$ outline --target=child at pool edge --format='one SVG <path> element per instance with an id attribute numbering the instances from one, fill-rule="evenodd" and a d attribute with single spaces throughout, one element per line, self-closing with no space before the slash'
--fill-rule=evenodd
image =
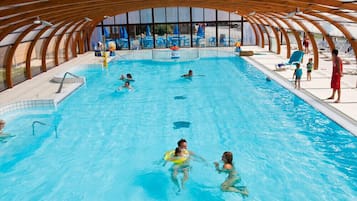
<path id="1" fill-rule="evenodd" d="M 238 173 L 235 169 L 232 162 L 233 160 L 233 155 L 231 152 L 225 151 L 222 156 L 222 160 L 224 163 L 221 169 L 218 162 L 214 162 L 215 167 L 218 173 L 219 173 L 223 172 L 228 174 L 228 175 L 226 179 L 221 185 L 221 190 L 227 192 L 235 192 L 239 193 L 244 197 L 248 196 L 248 191 L 246 187 L 247 186 L 234 186 L 241 181 L 241 179 L 238 174 Z"/>
<path id="2" fill-rule="evenodd" d="M 295 88 L 300 89 L 301 83 L 300 85 L 301 81 L 302 73 L 303 73 L 299 63 L 296 63 L 296 69 L 294 70 L 293 79 L 295 79 Z"/>
<path id="3" fill-rule="evenodd" d="M 307 73 L 307 80 L 310 81 L 311 81 L 311 74 L 313 67 L 313 59 L 311 58 L 309 58 L 307 65 L 306 63 Z"/>

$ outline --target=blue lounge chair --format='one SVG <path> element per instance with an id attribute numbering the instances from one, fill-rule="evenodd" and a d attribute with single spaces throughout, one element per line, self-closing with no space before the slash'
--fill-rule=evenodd
<path id="1" fill-rule="evenodd" d="M 282 70 L 286 69 L 287 66 L 289 66 L 293 65 L 297 63 L 301 63 L 302 59 L 303 59 L 304 53 L 303 51 L 297 50 L 299 51 L 294 51 L 290 58 L 288 62 L 279 64 L 276 65 L 276 70 Z"/>

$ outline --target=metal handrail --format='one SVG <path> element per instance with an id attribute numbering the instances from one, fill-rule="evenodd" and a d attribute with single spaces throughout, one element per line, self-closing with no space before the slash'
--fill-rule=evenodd
<path id="1" fill-rule="evenodd" d="M 64 75 L 60 84 L 60 86 L 56 93 L 60 93 L 62 89 L 64 81 L 67 75 L 68 74 L 76 78 L 80 78 L 80 77 L 69 72 L 66 72 Z"/>
<path id="2" fill-rule="evenodd" d="M 43 122 L 39 121 L 33 121 L 32 126 L 32 135 L 35 136 L 35 124 L 38 124 L 46 126 L 47 124 Z M 58 137 L 57 126 L 54 126 L 54 132 L 55 130 L 56 139 Z"/>
<path id="3" fill-rule="evenodd" d="M 34 121 L 32 124 L 32 135 L 35 136 L 35 124 L 37 123 L 42 125 L 46 125 L 48 124 L 38 121 Z"/>

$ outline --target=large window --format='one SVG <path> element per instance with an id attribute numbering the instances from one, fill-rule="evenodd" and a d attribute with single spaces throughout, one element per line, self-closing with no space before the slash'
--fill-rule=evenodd
<path id="1" fill-rule="evenodd" d="M 157 23 L 165 23 L 166 21 L 166 9 L 164 8 L 154 8 L 154 22 Z"/>
<path id="2" fill-rule="evenodd" d="M 204 21 L 203 13 L 204 9 L 202 8 L 192 8 L 192 21 L 195 22 L 200 22 Z"/>
<path id="3" fill-rule="evenodd" d="M 145 9 L 140 11 L 140 15 L 141 23 L 152 23 L 152 9 Z"/>
<path id="4" fill-rule="evenodd" d="M 190 22 L 190 8 L 188 7 L 179 7 L 179 22 Z"/>
<path id="5" fill-rule="evenodd" d="M 170 7 L 166 8 L 166 16 L 167 20 L 166 21 L 170 23 L 173 22 L 178 22 L 178 8 L 176 7 Z"/>
<path id="6" fill-rule="evenodd" d="M 139 11 L 132 11 L 134 12 L 129 12 L 128 15 L 128 23 L 131 24 L 139 24 L 140 22 L 140 15 Z"/>
<path id="7" fill-rule="evenodd" d="M 98 24 L 97 28 L 93 33 L 91 41 L 91 48 L 95 49 L 98 41 L 105 41 L 106 45 L 110 42 L 115 42 L 117 49 L 140 49 L 163 48 L 167 48 L 175 44 L 181 47 L 206 47 L 229 46 L 234 46 L 236 42 L 243 42 L 245 33 L 250 34 L 249 39 L 243 44 L 250 44 L 255 38 L 248 26 L 248 31 L 244 32 L 245 26 L 242 26 L 242 17 L 234 13 L 207 8 L 187 7 L 163 7 L 161 8 L 153 8 L 145 9 L 123 13 L 113 17 L 106 18 L 102 23 Z"/>

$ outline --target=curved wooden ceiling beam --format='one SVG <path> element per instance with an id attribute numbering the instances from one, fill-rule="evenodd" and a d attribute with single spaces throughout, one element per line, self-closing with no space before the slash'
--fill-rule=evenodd
<path id="1" fill-rule="evenodd" d="M 295 37 L 298 47 L 299 50 L 302 50 L 303 49 L 302 46 L 301 40 L 299 35 L 293 26 L 286 20 L 282 17 L 281 17 L 278 15 L 274 13 L 275 14 L 270 14 L 275 17 L 276 17 L 281 21 L 287 25 L 288 27 L 293 33 Z"/>
<path id="2" fill-rule="evenodd" d="M 299 20 L 294 18 L 290 18 L 301 27 L 307 35 L 309 39 L 311 42 L 313 51 L 314 59 L 314 69 L 318 69 L 319 63 L 319 54 L 317 44 L 315 39 L 313 33 L 309 31 L 309 29 Z"/>
<path id="3" fill-rule="evenodd" d="M 290 58 L 291 53 L 291 49 L 290 40 L 286 31 L 285 30 L 277 20 L 273 17 L 266 15 L 262 15 L 268 18 L 274 22 L 278 27 L 281 32 L 282 32 L 286 42 L 287 48 L 287 53 L 286 58 Z"/>
<path id="4" fill-rule="evenodd" d="M 323 19 L 327 21 L 331 24 L 333 25 L 343 33 L 345 37 L 349 42 L 350 43 L 355 55 L 355 56 L 357 62 L 357 39 L 353 38 L 353 37 L 349 31 L 342 25 L 339 23 L 334 21 L 330 18 L 320 14 L 315 13 L 313 14 L 309 14 L 322 19 Z"/>
<path id="5" fill-rule="evenodd" d="M 65 27 L 59 35 L 57 35 L 57 41 L 54 42 L 56 42 L 55 47 L 55 53 L 54 58 L 55 66 L 58 66 L 59 64 L 59 50 L 60 44 L 64 35 L 66 34 L 66 32 L 76 24 L 76 22 L 71 22 L 73 23 L 70 23 L 66 25 L 65 26 Z M 79 22 L 81 21 L 77 22 L 78 23 L 81 23 Z"/>
<path id="6" fill-rule="evenodd" d="M 13 58 L 15 54 L 16 50 L 18 46 L 21 42 L 24 37 L 31 31 L 39 25 L 33 25 L 29 27 L 20 34 L 15 41 L 15 42 L 9 50 L 6 61 L 5 65 L 6 73 L 6 82 L 8 87 L 11 88 L 13 87 L 13 80 L 11 75 L 12 69 L 12 64 Z"/>
<path id="7" fill-rule="evenodd" d="M 54 37 L 58 30 L 59 30 L 68 23 L 64 22 L 63 22 L 53 30 L 52 31 L 49 35 L 45 40 L 45 41 L 42 45 L 42 64 L 41 68 L 43 72 L 46 72 L 47 70 L 47 65 L 46 60 L 47 50 L 50 43 L 53 37 Z"/>
<path id="8" fill-rule="evenodd" d="M 267 25 L 268 23 L 268 25 L 272 30 L 275 36 L 276 41 L 277 45 L 277 52 L 275 53 L 280 54 L 281 49 L 280 38 L 278 33 L 274 26 L 272 26 L 272 24 L 267 20 L 265 16 L 261 15 L 257 15 L 262 19 L 264 20 Z M 269 49 L 271 49 L 270 47 Z"/>
<path id="9" fill-rule="evenodd" d="M 268 50 L 271 51 L 271 45 L 270 34 L 265 25 L 261 20 L 259 17 L 254 16 L 253 19 L 254 19 L 259 22 L 257 23 L 260 24 L 264 29 L 268 39 Z M 263 35 L 264 37 L 264 31 L 262 30 Z"/>
<path id="10" fill-rule="evenodd" d="M 255 37 L 256 45 L 260 44 L 258 42 L 259 38 L 256 28 L 252 22 L 251 21 L 246 19 L 248 17 L 244 17 L 244 18 L 250 25 L 254 33 Z M 244 45 L 243 41 L 241 41 L 242 43 L 242 47 Z"/>
<path id="11" fill-rule="evenodd" d="M 60 13 L 56 15 L 52 15 L 49 21 L 53 24 L 55 25 L 63 21 L 67 21 L 69 23 L 73 21 L 78 21 L 83 19 L 86 14 L 92 13 L 92 10 L 91 10 L 87 12 L 81 12 L 81 15 L 75 14 L 71 14 L 71 15 L 64 13 Z M 9 34 L 14 31 L 20 28 L 29 24 L 33 24 L 33 20 L 31 19 L 29 19 L 16 24 L 13 24 L 4 29 L 0 32 L 0 41 Z M 103 18 L 100 20 L 101 21 Z"/>
<path id="12" fill-rule="evenodd" d="M 108 3 L 107 2 L 101 3 L 97 3 L 96 8 L 100 8 L 102 7 L 106 9 L 107 7 L 113 4 L 119 4 L 118 0 L 113 3 L 111 3 L 107 5 L 104 3 Z M 311 1 L 305 1 L 305 3 L 303 4 L 299 3 L 299 1 L 294 1 L 294 3 L 290 3 L 290 5 L 296 6 L 307 5 L 314 5 L 316 4 L 312 4 Z M 266 2 L 262 5 L 267 5 L 266 4 L 275 6 L 280 5 L 281 7 L 281 1 L 276 0 L 273 2 Z M 343 8 L 343 6 L 339 5 L 337 1 L 331 1 L 330 4 L 337 5 Z M 77 2 L 75 8 L 76 9 L 80 8 L 80 7 Z M 225 7 L 222 7 L 223 10 L 227 10 L 226 4 Z M 59 4 L 56 5 L 63 5 L 63 3 L 58 3 L 56 0 L 55 2 Z M 205 5 L 209 5 L 210 2 L 209 1 L 205 2 L 208 3 Z M 120 1 L 121 4 L 124 4 L 124 1 Z M 249 2 L 253 2 L 257 3 L 258 2 L 252 1 L 246 1 Z M 34 7 L 34 5 L 30 5 L 33 7 L 38 9 L 38 7 Z M 320 5 L 324 3 L 319 1 Z M 82 1 L 85 2 L 93 2 L 91 1 Z M 196 3 L 194 2 L 193 2 L 189 5 L 193 4 L 192 5 Z M 36 15 L 31 16 L 34 17 L 38 15 Z M 21 6 L 20 8 L 16 8 L 18 9 L 22 8 Z M 67 2 L 71 2 L 69 1 L 64 1 Z M 261 5 L 260 5 L 261 8 L 263 6 Z M 286 6 L 284 6 L 285 8 L 286 11 Z M 94 13 L 98 13 L 98 9 L 97 12 Z M 147 5 L 146 7 L 148 7 Z M 330 10 L 332 10 L 331 8 Z M 80 11 L 79 13 L 81 13 Z"/>
<path id="13" fill-rule="evenodd" d="M 301 17 L 305 19 L 306 20 L 307 20 L 317 28 L 321 33 L 326 40 L 329 46 L 331 52 L 334 48 L 335 50 L 335 46 L 333 42 L 331 37 L 327 34 L 326 30 L 324 29 L 323 28 L 320 24 L 311 19 L 305 15 L 299 15 L 299 17 Z"/>
<path id="14" fill-rule="evenodd" d="M 259 24 L 256 23 L 254 19 L 253 21 L 253 17 L 246 17 L 247 20 L 251 22 L 250 23 L 254 25 L 259 32 L 260 33 L 260 37 L 256 38 L 256 42 L 258 46 L 260 42 L 260 45 L 263 49 L 265 44 L 264 37 L 264 33 L 259 25 Z"/>
<path id="15" fill-rule="evenodd" d="M 69 59 L 69 46 L 70 42 L 73 37 L 73 34 L 76 32 L 80 33 L 83 27 L 85 27 L 88 22 L 83 22 L 85 23 L 77 23 L 73 28 L 69 34 L 69 37 L 68 35 L 66 42 L 65 40 L 65 45 L 64 49 L 65 51 L 64 55 L 65 57 L 65 61 L 68 61 Z M 73 46 L 75 45 L 72 45 L 71 51 L 72 49 L 72 54 L 75 58 L 77 56 L 77 52 L 75 50 L 73 53 Z M 76 38 L 78 37 L 78 33 L 75 37 Z M 72 40 L 75 41 L 75 39 Z"/>
<path id="16" fill-rule="evenodd" d="M 64 0 L 62 1 L 49 3 L 51 2 L 44 2 L 40 4 L 32 4 L 19 7 L 11 7 L 7 9 L 2 10 L 1 14 L 0 12 L 0 17 L 11 16 L 16 16 L 20 15 L 22 16 L 28 13 L 34 12 L 38 11 L 47 12 L 46 10 L 55 8 L 59 10 L 63 10 L 60 8 L 70 6 L 72 7 L 78 5 L 91 3 L 86 0 L 78 0 L 74 2 L 71 0 Z M 95 3 L 95 0 L 91 1 Z"/>
<path id="17" fill-rule="evenodd" d="M 87 4 L 76 5 L 74 6 L 70 4 L 65 6 L 60 6 L 52 8 L 43 9 L 39 9 L 34 11 L 23 13 L 25 14 L 15 16 L 7 19 L 1 20 L 0 21 L 0 27 L 5 25 L 10 26 L 14 23 L 23 21 L 28 19 L 33 20 L 35 20 L 38 16 L 42 20 L 50 21 L 52 19 L 56 16 L 59 16 L 69 14 L 83 15 L 87 11 L 92 11 L 87 13 L 89 13 L 93 16 L 100 16 L 101 19 L 105 15 L 97 15 L 100 13 L 104 13 L 108 11 L 109 10 L 113 10 L 113 7 L 118 6 L 116 3 L 108 2 L 110 3 L 103 4 L 104 8 L 98 7 L 93 7 L 93 5 Z M 119 12 L 122 10 L 118 9 L 114 10 Z M 85 17 L 89 17 L 87 16 L 83 16 L 83 18 Z"/>
<path id="18" fill-rule="evenodd" d="M 26 61 L 26 71 L 28 79 L 32 79 L 31 68 L 32 52 L 38 40 L 39 40 L 43 33 L 44 33 L 49 29 L 48 25 L 47 27 L 45 27 L 41 30 L 40 30 L 32 41 L 27 52 Z"/>
<path id="19" fill-rule="evenodd" d="M 356 10 L 357 6 L 353 4 L 343 3 L 339 1 L 312 1 L 308 0 L 304 1 L 289 1 L 282 4 L 282 0 L 277 0 L 266 2 L 247 0 L 249 1 L 233 1 L 221 3 L 219 2 L 207 0 L 204 2 L 200 1 L 180 2 L 163 2 L 159 0 L 157 1 L 150 1 L 150 4 L 146 1 L 135 1 L 134 6 L 132 1 L 110 1 L 119 6 L 124 7 L 127 11 L 131 10 L 138 9 L 138 5 L 143 5 L 142 8 L 155 7 L 160 6 L 180 6 L 184 5 L 189 6 L 197 6 L 219 8 L 223 10 L 231 11 L 234 7 L 243 10 L 248 7 L 257 8 L 262 8 L 263 12 L 271 11 L 273 7 L 276 12 L 280 10 L 287 12 L 292 9 L 299 7 L 303 8 L 312 7 L 310 9 L 315 9 L 314 5 L 315 6 L 333 6 L 342 9 L 347 9 Z M 68 0 L 60 1 L 56 1 L 46 2 L 16 7 L 16 12 L 14 8 L 4 9 L 3 11 L 10 16 L 12 10 L 13 13 L 27 12 L 33 10 L 38 10 L 41 8 L 50 8 L 54 9 L 54 4 L 58 7 L 62 6 L 65 4 L 70 4 L 74 7 L 79 7 L 75 5 L 87 4 L 91 4 L 91 2 L 95 2 L 95 7 L 99 8 L 110 2 L 104 1 L 88 1 L 90 0 L 71 3 L 73 2 Z M 109 8 L 111 6 L 106 6 L 105 9 Z M 330 9 L 331 12 L 334 9 Z"/>

